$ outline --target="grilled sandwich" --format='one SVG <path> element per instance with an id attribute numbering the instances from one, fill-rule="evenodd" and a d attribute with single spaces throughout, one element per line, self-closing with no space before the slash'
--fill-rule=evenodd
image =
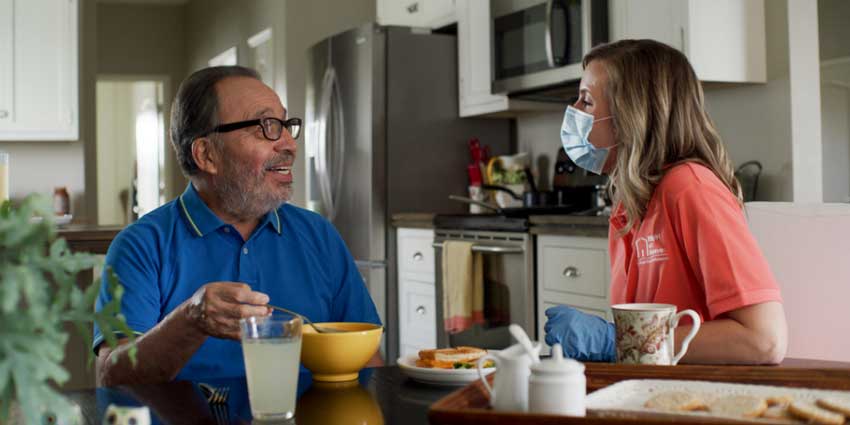
<path id="1" fill-rule="evenodd" d="M 455 369 L 463 368 L 467 369 L 476 367 L 478 359 L 487 354 L 486 350 L 475 347 L 463 346 L 453 348 L 421 350 L 419 353 L 419 358 L 416 362 L 416 366 L 430 368 Z M 491 367 L 488 364 L 484 367 Z"/>

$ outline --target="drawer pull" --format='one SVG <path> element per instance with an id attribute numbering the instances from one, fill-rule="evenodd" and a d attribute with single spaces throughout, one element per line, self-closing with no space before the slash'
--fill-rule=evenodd
<path id="1" fill-rule="evenodd" d="M 564 269 L 564 270 L 562 274 L 566 277 L 571 278 L 576 278 L 581 276 L 581 274 L 577 268 L 573 266 L 569 266 Z"/>
<path id="2" fill-rule="evenodd" d="M 422 253 L 417 251 L 413 256 L 413 261 L 416 262 L 421 262 L 424 258 L 423 254 Z"/>
<path id="3" fill-rule="evenodd" d="M 6 110 L 0 110 L 0 119 L 3 119 L 8 117 L 9 116 L 9 112 Z"/>
<path id="4" fill-rule="evenodd" d="M 416 308 L 416 313 L 423 316 L 426 314 L 426 310 L 424 306 L 421 305 Z"/>

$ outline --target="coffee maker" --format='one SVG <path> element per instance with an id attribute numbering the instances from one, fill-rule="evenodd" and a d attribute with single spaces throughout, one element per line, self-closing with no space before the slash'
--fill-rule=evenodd
<path id="1" fill-rule="evenodd" d="M 610 206 L 610 201 L 607 196 L 606 189 L 609 177 L 595 174 L 578 167 L 570 158 L 562 147 L 557 151 L 552 187 L 558 199 L 558 205 L 572 205 L 576 211 L 583 211 L 594 212 L 604 210 L 606 206 Z"/>

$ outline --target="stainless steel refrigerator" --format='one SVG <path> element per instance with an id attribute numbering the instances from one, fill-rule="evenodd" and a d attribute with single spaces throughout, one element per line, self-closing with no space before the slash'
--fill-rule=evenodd
<path id="1" fill-rule="evenodd" d="M 510 149 L 511 123 L 505 119 L 460 119 L 458 113 L 457 41 L 455 35 L 433 34 L 403 27 L 386 27 L 368 24 L 331 37 L 311 47 L 308 56 L 306 99 L 306 148 L 308 160 L 308 207 L 318 211 L 333 222 L 354 257 L 386 327 L 385 360 L 395 361 L 398 345 L 395 238 L 390 221 L 393 213 L 463 213 L 468 206 L 447 199 L 450 194 L 465 195 L 467 191 L 468 140 L 473 137 L 490 146 L 493 154 L 507 153 Z"/>

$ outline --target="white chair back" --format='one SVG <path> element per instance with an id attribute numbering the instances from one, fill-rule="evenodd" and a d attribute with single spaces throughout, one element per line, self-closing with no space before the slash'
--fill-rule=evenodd
<path id="1" fill-rule="evenodd" d="M 789 343 L 787 357 L 843 361 L 850 361 L 850 204 L 802 204 L 771 202 L 753 202 L 745 204 L 749 225 L 774 273 L 781 288 L 789 331 Z"/>

